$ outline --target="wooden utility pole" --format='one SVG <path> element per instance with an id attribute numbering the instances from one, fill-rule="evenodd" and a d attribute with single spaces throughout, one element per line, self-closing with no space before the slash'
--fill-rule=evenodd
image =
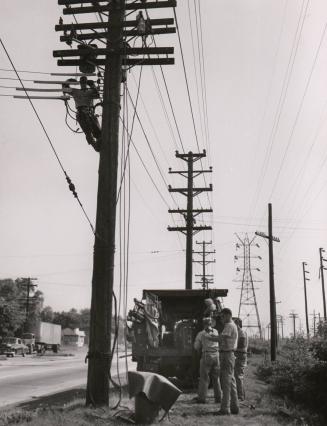
<path id="1" fill-rule="evenodd" d="M 33 291 L 36 286 L 37 288 L 37 284 L 33 284 L 35 283 L 31 282 L 37 280 L 37 278 L 33 278 L 27 277 L 29 278 L 23 278 L 23 282 L 22 283 L 25 287 L 26 285 L 26 299 L 25 318 L 25 329 L 27 330 L 28 319 L 29 315 L 30 297 L 30 293 L 32 289 Z"/>
<path id="2" fill-rule="evenodd" d="M 264 238 L 267 238 L 269 243 L 269 277 L 270 299 L 270 316 L 271 338 L 271 361 L 276 361 L 277 336 L 277 332 L 276 309 L 275 288 L 274 281 L 274 273 L 273 250 L 273 242 L 280 242 L 279 238 L 273 236 L 272 229 L 272 205 L 270 202 L 268 205 L 268 235 L 261 232 L 255 232 L 255 234 Z"/>
<path id="3" fill-rule="evenodd" d="M 324 270 L 326 269 L 324 266 L 323 262 L 327 260 L 323 258 L 323 253 L 326 251 L 322 248 L 319 248 L 320 260 L 320 272 L 322 288 L 323 305 L 324 317 L 325 322 L 327 318 L 326 313 L 326 299 L 325 294 L 324 275 Z"/>
<path id="4" fill-rule="evenodd" d="M 109 400 L 109 378 L 111 362 L 111 328 L 114 273 L 115 236 L 116 216 L 117 180 L 119 133 L 120 98 L 120 91 L 122 76 L 122 57 L 119 53 L 122 37 L 122 25 L 124 18 L 124 1 L 118 0 L 109 13 L 108 42 L 114 53 L 107 54 L 105 64 L 103 102 L 102 137 L 102 145 L 100 153 L 95 241 L 94 246 L 90 329 L 86 404 L 107 405 Z"/>
<path id="5" fill-rule="evenodd" d="M 284 322 L 283 317 L 281 314 L 279 317 L 279 322 L 281 326 L 281 337 L 283 341 L 284 338 L 284 331 L 283 326 L 284 328 Z"/>
<path id="6" fill-rule="evenodd" d="M 197 242 L 196 240 L 196 244 L 201 245 L 202 245 L 202 250 L 200 251 L 193 251 L 193 254 L 197 254 L 201 255 L 202 259 L 200 260 L 193 260 L 193 263 L 198 263 L 203 266 L 202 267 L 202 274 L 195 274 L 196 277 L 201 277 L 201 281 L 199 281 L 195 282 L 202 285 L 203 290 L 208 290 L 209 288 L 209 284 L 213 284 L 213 275 L 211 274 L 207 274 L 206 270 L 206 266 L 211 263 L 215 263 L 216 262 L 215 258 L 214 260 L 208 260 L 207 256 L 210 254 L 215 254 L 215 250 L 211 251 L 207 251 L 206 248 L 207 245 L 211 245 L 213 241 L 207 242 L 203 241 L 201 242 Z"/>
<path id="7" fill-rule="evenodd" d="M 100 153 L 95 236 L 93 266 L 89 351 L 87 356 L 88 368 L 86 403 L 97 406 L 109 404 L 109 381 L 112 356 L 111 336 L 112 326 L 112 306 L 114 275 L 115 231 L 116 221 L 117 181 L 121 87 L 122 79 L 122 68 L 138 65 L 159 65 L 174 64 L 174 59 L 166 56 L 174 52 L 174 48 L 148 48 L 143 44 L 147 35 L 174 33 L 176 29 L 168 26 L 174 23 L 173 18 L 148 20 L 146 28 L 140 32 L 137 20 L 125 20 L 133 11 L 150 8 L 175 7 L 177 1 L 157 1 L 153 2 L 135 1 L 129 4 L 124 0 L 113 0 L 105 5 L 100 5 L 92 0 L 58 0 L 58 5 L 64 5 L 63 15 L 91 14 L 109 12 L 101 17 L 101 22 L 88 21 L 83 23 L 63 24 L 62 19 L 55 29 L 64 33 L 59 39 L 69 44 L 78 43 L 78 49 L 71 49 L 54 51 L 52 56 L 60 58 L 74 57 L 71 59 L 59 59 L 57 63 L 62 66 L 79 66 L 81 72 L 94 72 L 98 66 L 104 66 L 103 101 L 101 147 Z M 105 44 L 106 48 L 99 48 L 93 43 L 98 40 Z M 149 54 L 166 55 L 162 58 L 156 57 L 152 58 L 144 56 Z M 134 47 L 137 37 L 141 40 L 142 47 Z M 127 36 L 133 37 L 133 48 L 128 43 Z M 85 44 L 84 40 L 92 40 L 92 44 Z M 83 7 L 70 7 L 81 3 Z M 109 16 L 105 23 L 103 16 Z M 93 30 L 87 34 L 83 30 Z M 92 6 L 84 6 L 88 2 Z"/>
<path id="8" fill-rule="evenodd" d="M 309 273 L 305 268 L 305 267 L 307 264 L 306 262 L 302 262 L 303 275 L 304 287 L 305 308 L 306 326 L 306 331 L 308 340 L 310 336 L 309 324 L 308 313 L 307 294 L 306 282 L 311 280 L 305 275 Z"/>
<path id="9" fill-rule="evenodd" d="M 296 339 L 296 319 L 298 318 L 298 314 L 297 314 L 293 312 L 291 312 L 289 316 L 292 319 L 293 323 L 293 338 Z"/>
<path id="10" fill-rule="evenodd" d="M 318 317 L 318 316 L 315 311 L 314 309 L 313 314 L 309 314 L 313 317 L 313 334 L 315 338 L 316 335 L 316 320 Z"/>
<path id="11" fill-rule="evenodd" d="M 192 289 L 192 279 L 193 273 L 192 269 L 193 235 L 198 232 L 205 230 L 211 230 L 213 227 L 203 225 L 195 226 L 195 217 L 201 213 L 212 212 L 212 209 L 193 209 L 193 198 L 203 192 L 212 191 L 212 184 L 207 187 L 194 187 L 194 178 L 204 173 L 212 173 L 212 167 L 208 170 L 194 170 L 193 164 L 207 155 L 204 149 L 203 153 L 196 153 L 190 152 L 182 154 L 176 151 L 176 157 L 186 162 L 188 167 L 187 171 L 173 171 L 169 167 L 169 174 L 179 174 L 188 180 L 187 188 L 173 188 L 169 185 L 168 190 L 173 193 L 174 192 L 180 193 L 187 197 L 187 209 L 169 209 L 169 213 L 179 213 L 185 218 L 186 226 L 182 227 L 172 227 L 168 226 L 168 231 L 179 231 L 186 235 L 186 261 L 185 284 L 185 289 Z"/>

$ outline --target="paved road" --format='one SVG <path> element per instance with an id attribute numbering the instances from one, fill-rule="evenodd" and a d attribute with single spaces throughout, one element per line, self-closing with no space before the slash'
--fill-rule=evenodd
<path id="1" fill-rule="evenodd" d="M 0 407 L 28 400 L 32 398 L 37 397 L 75 387 L 85 385 L 86 383 L 87 366 L 84 361 L 85 357 L 85 351 L 74 353 L 74 356 L 32 356 L 9 358 L 5 360 L 0 360 Z M 119 361 L 120 371 L 125 371 L 125 360 Z M 111 369 L 114 375 L 116 371 L 116 361 Z"/>

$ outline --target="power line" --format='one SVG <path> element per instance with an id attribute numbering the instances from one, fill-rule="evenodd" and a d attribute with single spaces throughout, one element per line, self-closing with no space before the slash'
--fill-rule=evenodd
<path id="1" fill-rule="evenodd" d="M 317 61 L 322 44 L 324 37 L 326 32 L 327 24 L 325 24 L 315 56 L 310 72 L 305 88 L 303 95 L 301 99 L 300 106 L 297 112 L 295 120 L 293 124 L 290 136 L 285 150 L 283 156 L 282 161 L 278 170 L 277 176 L 276 177 L 274 183 L 269 199 L 271 199 L 274 192 L 279 179 L 280 174 L 284 164 L 294 133 L 295 128 L 297 124 L 304 102 L 311 80 Z"/>
<path id="2" fill-rule="evenodd" d="M 26 70 L 17 70 L 18 73 L 23 73 L 36 74 L 51 75 L 51 73 L 49 72 L 34 71 Z M 0 68 L 0 71 L 13 72 L 15 71 L 11 69 Z"/>
<path id="3" fill-rule="evenodd" d="M 63 173 L 68 184 L 70 190 L 73 194 L 77 201 L 82 211 L 92 230 L 93 234 L 95 234 L 95 230 L 91 221 L 85 210 L 83 205 L 79 198 L 74 185 L 71 180 L 63 166 L 63 165 L 54 146 L 46 129 L 32 101 L 29 96 L 28 92 L 27 92 L 23 83 L 7 50 L 1 38 L 0 37 L 0 42 L 13 69 L 21 85 L 24 90 L 30 104 L 40 124 L 49 143 L 52 150 Z"/>
<path id="4" fill-rule="evenodd" d="M 280 119 L 282 110 L 286 99 L 291 78 L 293 71 L 294 65 L 298 50 L 300 38 L 302 33 L 303 28 L 306 14 L 310 0 L 307 0 L 306 8 L 303 14 L 304 2 L 306 1 L 304 0 L 302 2 L 301 10 L 297 24 L 296 30 L 294 36 L 291 50 L 286 70 L 283 81 L 282 88 L 279 98 L 277 108 L 274 116 L 273 125 L 270 134 L 267 148 L 264 160 L 261 168 L 260 175 L 258 181 L 260 185 L 256 192 L 254 199 L 255 201 L 253 211 L 254 212 L 261 193 L 268 168 L 269 161 L 272 153 L 272 150 Z"/>
<path id="5" fill-rule="evenodd" d="M 200 148 L 199 144 L 197 131 L 196 128 L 194 114 L 191 99 L 189 85 L 186 70 L 185 60 L 184 57 L 182 44 L 181 39 L 178 22 L 177 15 L 175 9 L 176 8 L 173 8 L 176 25 L 177 33 L 178 35 L 179 45 L 181 53 L 183 68 L 186 85 L 189 103 L 192 119 L 195 136 L 197 147 L 200 153 Z"/>

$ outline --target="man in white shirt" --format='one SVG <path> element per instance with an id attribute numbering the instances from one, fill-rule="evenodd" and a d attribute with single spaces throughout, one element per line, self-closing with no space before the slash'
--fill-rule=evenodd
<path id="1" fill-rule="evenodd" d="M 238 334 L 237 327 L 232 319 L 232 313 L 230 309 L 225 308 L 221 311 L 224 328 L 218 339 L 215 337 L 209 338 L 213 341 L 219 339 L 220 366 L 221 370 L 220 376 L 222 392 L 222 398 L 221 407 L 217 414 L 218 415 L 239 414 L 239 408 L 236 384 L 234 374 L 235 357 L 234 352 L 237 346 Z"/>
<path id="2" fill-rule="evenodd" d="M 203 323 L 204 329 L 197 334 L 194 343 L 194 349 L 199 352 L 202 350 L 202 354 L 200 362 L 200 376 L 198 390 L 198 398 L 195 400 L 199 403 L 205 403 L 210 379 L 211 378 L 213 386 L 215 401 L 220 403 L 221 399 L 221 390 L 219 376 L 220 371 L 219 364 L 219 356 L 218 347 L 219 349 L 218 341 L 209 340 L 210 337 L 218 337 L 218 333 L 217 330 L 212 328 L 212 321 L 210 317 L 203 319 Z"/>

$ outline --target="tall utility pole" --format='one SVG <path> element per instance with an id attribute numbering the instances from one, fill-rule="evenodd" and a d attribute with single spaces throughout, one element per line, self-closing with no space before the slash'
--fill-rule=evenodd
<path id="1" fill-rule="evenodd" d="M 177 1 L 154 1 L 150 2 L 136 1 L 128 4 L 125 0 L 113 0 L 102 5 L 89 0 L 58 0 L 58 5 L 64 5 L 63 15 L 75 15 L 101 13 L 101 22 L 68 23 L 56 25 L 55 30 L 65 32 L 59 39 L 70 44 L 79 43 L 78 49 L 59 50 L 53 52 L 54 57 L 65 58 L 71 56 L 76 59 L 58 59 L 58 66 L 79 66 L 82 73 L 104 65 L 104 75 L 101 148 L 100 153 L 95 236 L 93 266 L 89 351 L 87 356 L 88 368 L 86 404 L 109 405 L 109 380 L 112 355 L 111 339 L 112 307 L 114 276 L 115 230 L 116 220 L 118 151 L 119 151 L 119 129 L 122 70 L 137 65 L 165 65 L 174 63 L 174 58 L 150 58 L 149 54 L 173 54 L 173 48 L 145 47 L 145 37 L 152 34 L 174 33 L 176 29 L 168 26 L 174 23 L 174 19 L 152 19 L 140 35 L 137 20 L 126 20 L 125 18 L 137 10 L 152 8 L 175 7 Z M 141 47 L 130 47 L 126 36 L 131 36 L 135 41 L 139 37 Z M 107 46 L 100 49 L 93 43 L 98 40 Z M 87 40 L 92 40 L 92 45 L 84 43 Z M 88 2 L 92 6 L 84 6 Z M 105 23 L 103 17 L 108 17 Z M 78 4 L 82 6 L 70 7 Z M 84 30 L 91 30 L 87 34 Z"/>
<path id="2" fill-rule="evenodd" d="M 269 245 L 269 277 L 270 299 L 270 313 L 271 335 L 271 361 L 276 361 L 277 336 L 276 308 L 274 277 L 273 249 L 273 242 L 280 242 L 279 238 L 273 236 L 272 231 L 272 205 L 270 202 L 268 205 L 268 235 L 261 232 L 255 232 L 255 234 L 264 238 L 268 239 Z"/>
<path id="3" fill-rule="evenodd" d="M 309 339 L 310 335 L 309 326 L 308 312 L 307 295 L 307 291 L 306 282 L 311 280 L 305 275 L 309 273 L 310 272 L 305 269 L 305 266 L 307 266 L 307 264 L 306 262 L 302 262 L 303 275 L 304 287 L 305 306 L 306 327 L 307 338 Z"/>
<path id="4" fill-rule="evenodd" d="M 322 287 L 323 306 L 324 316 L 324 318 L 325 322 L 327 318 L 326 313 L 326 299 L 325 294 L 324 275 L 324 270 L 326 269 L 324 266 L 323 262 L 327 260 L 323 258 L 323 253 L 326 251 L 322 248 L 319 248 L 320 260 L 320 272 Z"/>
<path id="5" fill-rule="evenodd" d="M 203 192 L 212 191 L 212 184 L 207 187 L 194 187 L 194 178 L 205 173 L 212 173 L 212 167 L 208 170 L 194 170 L 194 163 L 207 155 L 205 150 L 201 153 L 195 153 L 191 152 L 181 154 L 176 150 L 175 157 L 187 162 L 187 171 L 174 171 L 169 167 L 169 174 L 178 174 L 187 179 L 187 188 L 173 188 L 169 185 L 168 190 L 173 193 L 174 192 L 180 193 L 187 197 L 187 209 L 169 209 L 169 213 L 177 213 L 182 215 L 186 221 L 185 226 L 172 227 L 168 226 L 168 231 L 179 231 L 186 235 L 186 262 L 185 285 L 185 289 L 192 289 L 192 275 L 193 277 L 192 264 L 193 238 L 194 234 L 200 231 L 207 230 L 212 230 L 211 226 L 202 225 L 196 226 L 195 217 L 202 213 L 211 213 L 213 209 L 193 209 L 193 198 Z"/>
<path id="6" fill-rule="evenodd" d="M 248 330 L 253 329 L 258 329 L 260 340 L 262 337 L 262 331 L 256 297 L 255 293 L 254 282 L 260 282 L 260 280 L 253 280 L 252 271 L 251 259 L 258 259 L 262 260 L 261 256 L 257 256 L 251 255 L 251 248 L 254 244 L 255 236 L 250 240 L 247 233 L 244 239 L 241 239 L 237 233 L 236 235 L 243 248 L 243 255 L 235 255 L 233 260 L 243 259 L 243 268 L 237 267 L 237 272 L 243 271 L 240 299 L 239 305 L 238 316 L 242 321 L 244 329 Z M 253 268 L 257 271 L 261 270 L 258 268 Z M 260 247 L 257 243 L 256 247 Z M 237 243 L 237 248 L 240 246 Z M 237 282 L 241 280 L 234 280 Z"/>
<path id="7" fill-rule="evenodd" d="M 208 290 L 209 288 L 209 284 L 213 284 L 213 275 L 211 274 L 207 274 L 206 270 L 206 266 L 211 263 L 215 263 L 216 262 L 215 258 L 214 260 L 208 260 L 207 256 L 211 254 L 215 254 L 215 250 L 211 251 L 207 251 L 206 248 L 207 245 L 211 245 L 213 241 L 207 242 L 203 241 L 201 242 L 197 242 L 196 240 L 196 244 L 203 246 L 201 251 L 193 251 L 193 254 L 198 254 L 202 256 L 202 260 L 193 260 L 193 263 L 198 263 L 203 266 L 202 267 L 202 274 L 197 274 L 194 276 L 201 277 L 199 281 L 195 282 L 202 285 L 203 290 Z"/>
<path id="8" fill-rule="evenodd" d="M 292 319 L 293 323 L 293 337 L 295 340 L 296 336 L 296 319 L 298 318 L 298 314 L 297 314 L 293 312 L 291 312 L 289 316 Z"/>

